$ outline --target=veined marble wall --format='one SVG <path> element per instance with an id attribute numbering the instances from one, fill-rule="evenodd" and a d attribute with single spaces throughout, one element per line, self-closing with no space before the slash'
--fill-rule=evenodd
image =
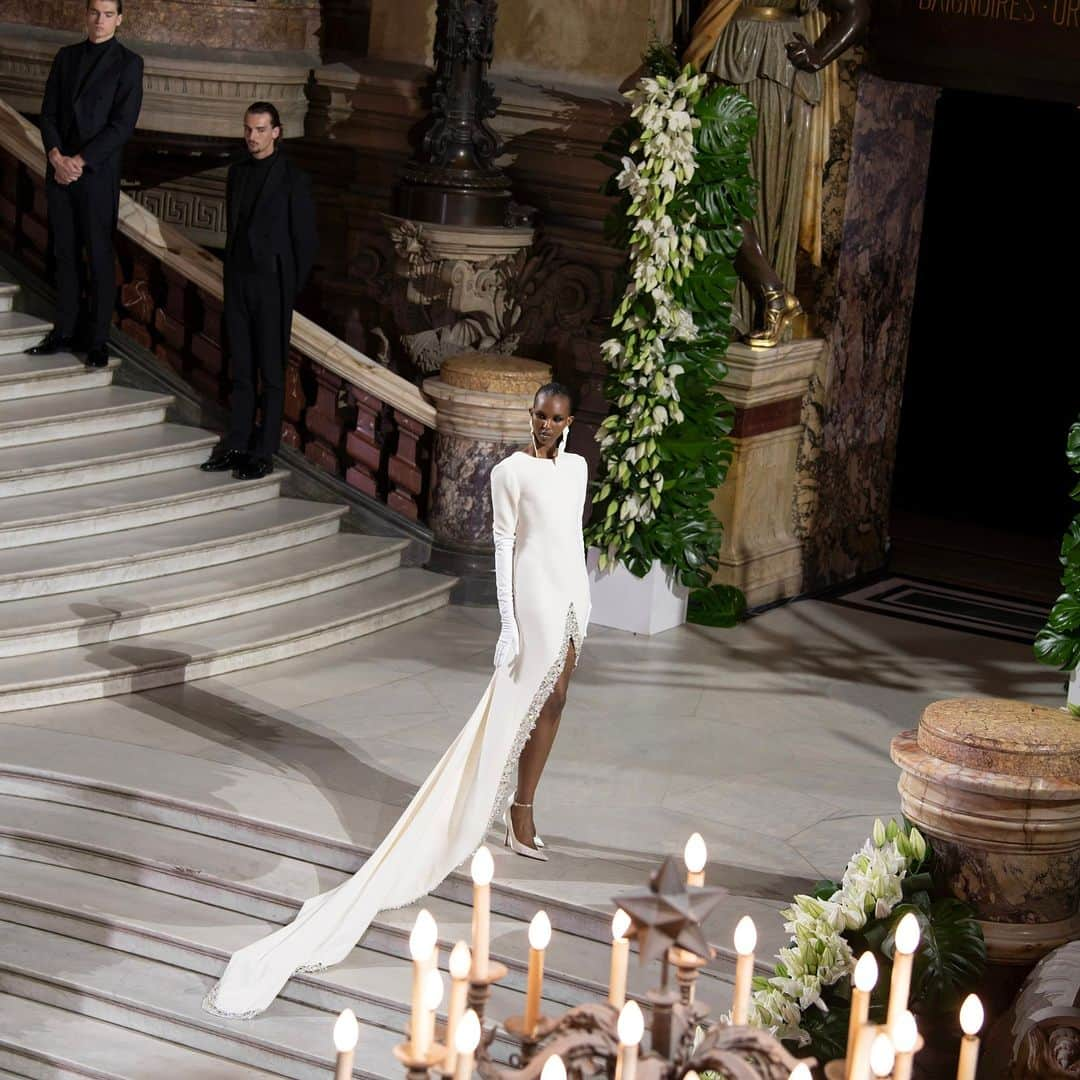
<path id="1" fill-rule="evenodd" d="M 321 19 L 319 0 L 154 0 L 150 2 L 135 0 L 124 12 L 122 35 L 133 39 L 166 44 L 199 45 L 208 48 L 251 50 L 300 50 L 318 52 L 317 34 Z M 23 23 L 59 30 L 83 31 L 83 4 L 70 0 L 0 0 L 0 22 Z"/>
<path id="2" fill-rule="evenodd" d="M 804 553 L 804 591 L 825 586 L 877 569 L 884 562 L 893 470 L 918 259 L 935 102 L 937 89 L 880 79 L 848 63 L 843 72 L 842 118 L 835 135 L 826 183 L 823 266 L 804 276 L 802 291 L 812 305 L 814 332 L 829 345 L 812 382 L 804 410 L 804 435 L 799 455 L 795 518 Z"/>

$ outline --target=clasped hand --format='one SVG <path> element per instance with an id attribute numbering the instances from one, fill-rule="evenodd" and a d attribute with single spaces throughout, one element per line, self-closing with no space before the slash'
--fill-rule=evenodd
<path id="1" fill-rule="evenodd" d="M 796 68 L 811 73 L 819 71 L 824 66 L 816 46 L 808 41 L 802 34 L 796 33 L 793 40 L 787 43 L 786 49 L 789 60 Z"/>
<path id="2" fill-rule="evenodd" d="M 63 186 L 67 186 L 81 178 L 83 171 L 83 163 L 81 157 L 68 157 L 57 151 L 50 158 L 53 168 L 56 181 Z"/>

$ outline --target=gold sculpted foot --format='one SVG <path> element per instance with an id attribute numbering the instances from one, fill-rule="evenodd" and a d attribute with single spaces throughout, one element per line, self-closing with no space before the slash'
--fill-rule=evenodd
<path id="1" fill-rule="evenodd" d="M 761 348 L 771 348 L 780 344 L 787 330 L 798 316 L 802 314 L 803 310 L 799 301 L 794 295 L 783 290 L 766 290 L 764 294 L 765 306 L 765 324 L 764 328 L 749 335 L 746 342 L 752 347 Z"/>

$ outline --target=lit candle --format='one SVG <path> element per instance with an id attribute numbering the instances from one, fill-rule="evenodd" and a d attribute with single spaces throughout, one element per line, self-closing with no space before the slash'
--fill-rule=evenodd
<path id="1" fill-rule="evenodd" d="M 409 939 L 410 954 L 413 960 L 412 1004 L 411 1019 L 411 1054 L 417 1060 L 425 1059 L 430 1048 L 430 1037 L 425 1040 L 428 1027 L 425 1017 L 425 979 L 436 956 L 437 928 L 433 916 L 424 908 L 418 915 Z"/>
<path id="2" fill-rule="evenodd" d="M 856 1046 L 860 1033 L 868 1020 L 871 994 L 876 984 L 878 976 L 878 968 L 875 956 L 870 952 L 866 952 L 860 957 L 853 974 L 853 985 L 847 1043 L 845 1076 L 850 1080 L 856 1052 Z"/>
<path id="3" fill-rule="evenodd" d="M 732 1023 L 738 1027 L 747 1023 L 751 995 L 755 948 L 757 936 L 755 924 L 749 916 L 744 916 L 737 924 L 734 935 L 734 945 L 738 956 L 736 968 L 732 1015 Z"/>
<path id="4" fill-rule="evenodd" d="M 608 1001 L 616 1010 L 620 1010 L 625 1003 L 629 949 L 629 941 L 626 936 L 631 924 L 630 917 L 620 908 L 614 916 L 612 923 L 612 947 Z"/>
<path id="5" fill-rule="evenodd" d="M 631 1000 L 625 1005 L 620 1013 L 617 1025 L 619 1048 L 616 1066 L 615 1080 L 634 1080 L 638 1055 L 638 1048 L 644 1033 L 644 1018 L 638 1003 Z"/>
<path id="6" fill-rule="evenodd" d="M 532 919 L 528 933 L 530 947 L 527 990 L 524 1020 L 524 1031 L 526 1036 L 531 1038 L 538 1023 L 544 964 L 544 952 L 550 942 L 552 930 L 548 916 L 541 909 Z"/>
<path id="7" fill-rule="evenodd" d="M 450 1075 L 455 1071 L 457 1057 L 456 1036 L 459 1023 L 464 1012 L 468 989 L 468 979 L 471 968 L 471 954 L 467 944 L 463 941 L 459 941 L 452 950 L 449 961 L 449 968 L 452 981 L 448 1010 L 446 1037 L 447 1056 L 443 1066 L 443 1072 Z"/>
<path id="8" fill-rule="evenodd" d="M 869 1060 L 871 1073 L 876 1078 L 890 1077 L 895 1061 L 895 1051 L 893 1043 L 887 1032 L 881 1031 L 874 1037 L 871 1047 Z"/>
<path id="9" fill-rule="evenodd" d="M 980 999 L 974 994 L 970 994 L 963 1003 L 960 1012 L 960 1023 L 964 1033 L 961 1043 L 957 1074 L 957 1080 L 975 1080 L 980 1042 L 978 1035 L 984 1020 L 984 1011 Z"/>
<path id="10" fill-rule="evenodd" d="M 490 914 L 490 885 L 494 872 L 494 862 L 490 852 L 486 847 L 482 846 L 474 854 L 471 864 L 471 873 L 474 885 L 473 897 L 472 945 L 473 967 L 472 976 L 475 980 L 482 981 L 488 977 L 489 957 Z"/>
<path id="11" fill-rule="evenodd" d="M 705 842 L 700 833 L 694 832 L 688 840 L 684 849 L 684 860 L 687 871 L 687 886 L 703 886 L 705 882 L 704 868 L 707 860 L 707 850 Z"/>
<path id="12" fill-rule="evenodd" d="M 899 1017 L 907 1008 L 913 964 L 913 958 L 920 941 L 920 931 L 918 921 L 913 913 L 909 912 L 900 920 L 895 933 L 895 945 L 886 1022 L 886 1029 L 891 1034 L 894 1030 Z"/>
<path id="13" fill-rule="evenodd" d="M 560 1055 L 554 1053 L 545 1062 L 540 1075 L 540 1080 L 567 1080 L 567 1074 L 565 1065 Z"/>
<path id="14" fill-rule="evenodd" d="M 894 1035 L 894 1044 L 896 1052 L 896 1058 L 893 1074 L 893 1080 L 911 1080 L 913 1069 L 913 1060 L 918 1037 L 918 1030 L 914 1016 L 909 1010 L 905 1010 L 898 1019 Z"/>
<path id="15" fill-rule="evenodd" d="M 812 1080 L 812 1073 L 808 1066 L 804 1063 L 798 1063 L 789 1075 L 789 1080 Z"/>
<path id="16" fill-rule="evenodd" d="M 469 1009 L 464 1014 L 457 1030 L 455 1045 L 457 1059 L 454 1080 L 470 1080 L 473 1069 L 474 1055 L 481 1038 L 481 1026 L 475 1010 Z"/>
<path id="17" fill-rule="evenodd" d="M 333 1039 L 337 1055 L 336 1059 L 335 1080 L 350 1080 L 353 1071 L 354 1051 L 358 1039 L 359 1029 L 357 1019 L 351 1009 L 346 1009 L 339 1015 L 333 1030 Z"/>

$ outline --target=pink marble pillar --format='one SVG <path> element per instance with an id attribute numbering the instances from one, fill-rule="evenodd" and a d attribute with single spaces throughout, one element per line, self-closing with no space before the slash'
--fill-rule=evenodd
<path id="1" fill-rule="evenodd" d="M 950 893 L 974 905 L 986 939 L 989 961 L 1006 964 L 1029 964 L 1067 941 L 1080 937 L 1080 724 L 1064 711 L 999 699 L 958 699 L 933 703 L 924 710 L 917 731 L 903 732 L 892 741 L 891 756 L 902 771 L 899 788 L 903 813 L 931 839 L 936 869 Z"/>

